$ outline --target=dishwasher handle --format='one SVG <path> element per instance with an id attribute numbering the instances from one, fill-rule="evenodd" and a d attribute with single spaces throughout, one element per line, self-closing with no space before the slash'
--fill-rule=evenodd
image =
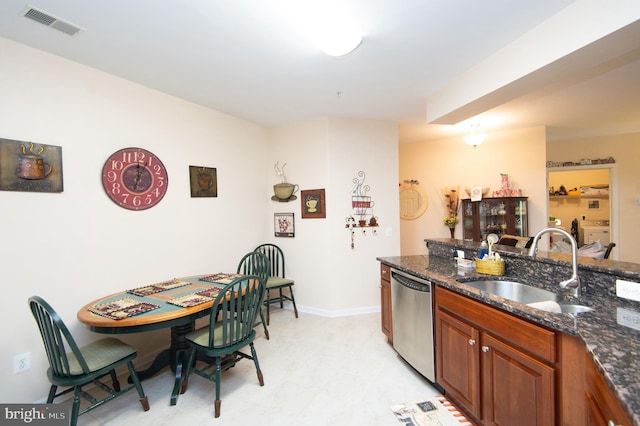
<path id="1" fill-rule="evenodd" d="M 425 292 L 431 292 L 431 287 L 430 283 L 423 283 L 416 281 L 399 274 L 392 273 L 392 278 L 402 285 L 408 288 L 418 291 Z"/>

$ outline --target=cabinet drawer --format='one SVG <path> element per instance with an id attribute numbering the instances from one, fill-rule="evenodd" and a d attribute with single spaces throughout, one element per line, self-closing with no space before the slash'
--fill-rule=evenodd
<path id="1" fill-rule="evenodd" d="M 436 285 L 435 298 L 437 307 L 474 324 L 488 332 L 496 335 L 530 354 L 552 363 L 556 363 L 556 333 L 552 331 L 536 325 L 507 313 Z"/>

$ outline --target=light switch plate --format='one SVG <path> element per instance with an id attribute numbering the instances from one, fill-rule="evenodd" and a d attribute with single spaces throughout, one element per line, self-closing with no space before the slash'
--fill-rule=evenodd
<path id="1" fill-rule="evenodd" d="M 640 301 L 640 283 L 639 283 L 617 279 L 616 282 L 616 296 L 636 301 Z"/>

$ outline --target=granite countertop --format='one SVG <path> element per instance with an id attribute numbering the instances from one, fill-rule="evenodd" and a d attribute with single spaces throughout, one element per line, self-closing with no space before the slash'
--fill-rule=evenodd
<path id="1" fill-rule="evenodd" d="M 608 384 L 635 425 L 640 425 L 640 377 L 637 372 L 637 361 L 640 357 L 640 331 L 618 324 L 618 318 L 631 310 L 640 315 L 640 302 L 631 301 L 607 294 L 583 294 L 577 303 L 593 307 L 594 311 L 582 313 L 574 317 L 568 314 L 553 313 L 540 310 L 506 299 L 484 293 L 461 282 L 478 276 L 490 279 L 499 278 L 475 273 L 474 269 L 458 268 L 453 257 L 449 258 L 437 256 L 416 255 L 416 256 L 382 257 L 376 258 L 382 263 L 424 279 L 520 317 L 555 330 L 577 336 L 581 339 Z M 597 269 L 604 266 L 595 264 L 588 267 Z M 632 278 L 637 274 L 637 269 L 630 271 Z M 534 286 L 543 287 L 538 283 L 524 282 Z M 548 256 L 551 261 L 555 261 L 554 256 Z M 509 279 L 508 275 L 499 279 Z M 523 282 L 523 280 L 515 278 L 513 280 Z M 516 257 L 520 255 L 514 251 Z"/>

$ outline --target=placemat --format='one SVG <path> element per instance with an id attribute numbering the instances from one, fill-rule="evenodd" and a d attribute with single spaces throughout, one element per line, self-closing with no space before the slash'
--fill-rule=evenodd
<path id="1" fill-rule="evenodd" d="M 176 279 L 171 280 L 162 282 L 129 290 L 127 290 L 128 293 L 140 296 L 145 296 L 160 292 L 190 284 L 189 282 Z"/>
<path id="2" fill-rule="evenodd" d="M 204 303 L 212 301 L 213 299 L 209 297 L 201 295 L 197 293 L 194 293 L 171 299 L 166 302 L 179 306 L 184 307 L 190 307 L 198 305 Z"/>
<path id="3" fill-rule="evenodd" d="M 243 276 L 243 274 L 233 273 L 219 273 L 211 275 L 202 277 L 198 280 L 208 282 L 224 284 L 228 284 L 236 278 Z"/>
<path id="4" fill-rule="evenodd" d="M 221 290 L 220 288 L 215 287 L 211 287 L 195 293 L 196 294 L 201 296 L 208 297 L 213 299 L 218 295 Z"/>
<path id="5" fill-rule="evenodd" d="M 134 316 L 161 307 L 153 303 L 141 302 L 131 298 L 123 298 L 116 300 L 100 304 L 94 305 L 88 308 L 89 311 L 102 316 L 116 320 L 122 319 Z"/>

